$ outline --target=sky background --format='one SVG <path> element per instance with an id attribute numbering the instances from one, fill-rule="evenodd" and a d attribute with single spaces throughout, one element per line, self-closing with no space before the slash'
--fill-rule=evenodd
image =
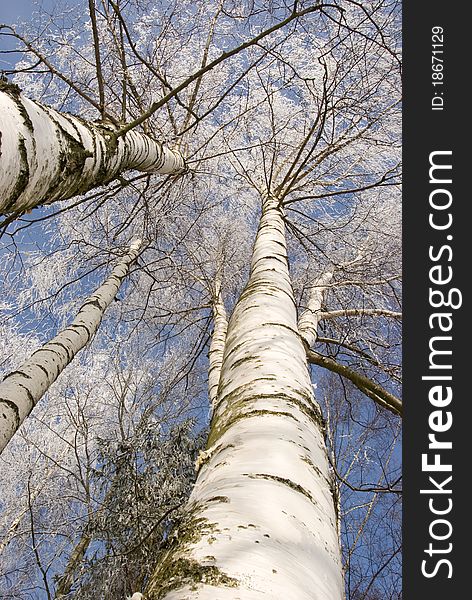
<path id="1" fill-rule="evenodd" d="M 26 17 L 31 13 L 33 3 L 32 0 L 15 0 L 11 2 L 7 0 L 2 0 L 0 4 L 0 22 L 10 24 L 17 21 L 19 18 Z"/>
<path id="2" fill-rule="evenodd" d="M 66 5 L 70 0 L 0 0 L 0 24 L 4 24 L 11 25 L 31 20 L 32 14 L 39 9 L 42 8 L 47 11 L 56 6 L 61 5 Z M 5 70 L 11 69 L 20 57 L 20 54 L 3 54 L 0 55 L 0 69 Z M 10 36 L 0 35 L 0 52 L 13 49 L 15 45 L 15 41 Z"/>
<path id="3" fill-rule="evenodd" d="M 29 19 L 35 7 L 36 3 L 31 0 L 16 0 L 12 1 L 6 0 L 0 0 L 0 23 L 9 25 L 24 21 Z M 7 70 L 11 68 L 19 58 L 20 54 L 0 54 L 0 69 Z M 1 34 L 0 36 L 0 52 L 12 49 L 15 45 L 14 40 Z"/>

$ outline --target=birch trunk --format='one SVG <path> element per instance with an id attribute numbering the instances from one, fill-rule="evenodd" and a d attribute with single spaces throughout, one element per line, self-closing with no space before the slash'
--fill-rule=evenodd
<path id="1" fill-rule="evenodd" d="M 274 198 L 265 200 L 253 254 L 250 278 L 229 321 L 220 380 L 207 448 L 198 461 L 199 473 L 182 522 L 169 541 L 168 549 L 150 580 L 145 596 L 147 600 L 339 600 L 344 597 L 342 571 L 336 517 L 320 409 L 314 398 L 306 360 L 305 348 L 297 327 L 296 308 L 289 274 L 282 211 Z"/>
<path id="2" fill-rule="evenodd" d="M 385 316 L 395 318 L 401 318 L 401 313 L 396 312 L 385 309 L 348 309 L 325 312 L 322 309 L 325 295 L 333 276 L 333 272 L 326 272 L 315 282 L 310 291 L 307 308 L 299 318 L 298 327 L 300 334 L 307 345 L 306 351 L 308 362 L 321 366 L 350 380 L 356 387 L 380 406 L 397 415 L 402 416 L 402 401 L 374 381 L 329 357 L 322 355 L 310 349 L 318 338 L 318 329 L 320 321 L 343 316 L 360 316 L 364 315 L 373 316 Z M 362 255 L 350 263 L 346 263 L 346 267 L 362 259 Z"/>
<path id="3" fill-rule="evenodd" d="M 217 400 L 218 390 L 220 379 L 227 332 L 227 316 L 221 292 L 219 289 L 214 300 L 213 299 L 212 307 L 214 328 L 210 343 L 208 380 L 210 404 L 213 411 Z"/>
<path id="4" fill-rule="evenodd" d="M 124 278 L 128 275 L 131 265 L 137 257 L 141 246 L 141 240 L 132 243 L 128 252 L 119 262 L 105 282 L 86 301 L 71 324 L 33 354 L 21 367 L 7 375 L 0 384 L 0 454 L 39 400 L 64 369 L 95 334 L 105 311 L 115 297 Z"/>
<path id="5" fill-rule="evenodd" d="M 24 97 L 17 86 L 0 82 L 0 214 L 19 214 L 41 205 L 67 199 L 109 182 L 125 170 L 132 169 L 152 173 L 169 174 L 182 172 L 185 168 L 183 157 L 178 151 L 171 150 L 147 136 L 134 131 L 117 138 L 113 126 L 87 122 L 69 114 L 58 112 Z"/>
<path id="6" fill-rule="evenodd" d="M 322 306 L 327 287 L 331 281 L 333 276 L 333 272 L 328 272 L 319 277 L 310 290 L 307 309 L 301 315 L 298 322 L 299 331 L 309 348 L 316 342 L 318 335 L 318 325 L 321 318 Z"/>
<path id="7" fill-rule="evenodd" d="M 58 581 L 54 596 L 55 600 L 63 598 L 69 594 L 74 582 L 74 576 L 79 564 L 83 559 L 92 539 L 91 536 L 84 532 L 72 552 L 70 556 L 63 575 L 62 575 Z"/>

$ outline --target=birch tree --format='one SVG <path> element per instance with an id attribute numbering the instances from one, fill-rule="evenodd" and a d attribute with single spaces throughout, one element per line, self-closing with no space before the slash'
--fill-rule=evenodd
<path id="1" fill-rule="evenodd" d="M 218 391 L 207 448 L 199 460 L 199 475 L 188 506 L 188 520 L 181 525 L 176 540 L 149 583 L 146 593 L 150 598 L 176 598 L 186 593 L 201 598 L 214 597 L 214 585 L 221 597 L 286 597 L 309 598 L 315 588 L 320 598 L 341 598 L 343 594 L 339 546 L 326 452 L 324 448 L 321 413 L 314 399 L 303 344 L 297 331 L 296 310 L 289 274 L 281 208 L 277 198 L 268 197 L 264 202 L 262 217 L 255 243 L 249 281 L 229 321 Z M 254 505 L 254 498 L 265 498 L 257 509 Z M 252 544 L 259 544 L 257 551 L 250 551 Z"/>
<path id="2" fill-rule="evenodd" d="M 147 598 L 293 598 L 343 598 L 343 584 L 350 599 L 396 591 L 392 581 L 398 569 L 398 524 L 389 516 L 397 514 L 400 369 L 399 169 L 400 157 L 398 42 L 398 7 L 393 3 L 319 3 L 316 10 L 302 15 L 306 4 L 223 2 L 191 5 L 183 1 L 153 9 L 143 3 L 104 3 L 97 16 L 102 25 L 100 86 L 93 26 L 86 41 L 58 36 L 65 53 L 45 66 L 54 83 L 48 87 L 29 59 L 16 78 L 27 96 L 40 97 L 59 110 L 73 109 L 70 81 L 80 88 L 73 101 L 91 110 L 86 94 L 100 107 L 104 98 L 115 98 L 113 117 L 142 128 L 143 133 L 182 151 L 188 170 L 183 177 L 154 179 L 146 175 L 123 180 L 75 205 L 58 206 L 10 226 L 12 272 L 29 273 L 35 285 L 28 290 L 15 273 L 22 299 L 17 319 L 34 310 L 38 323 L 52 311 L 63 316 L 71 293 L 91 269 L 103 268 L 103 256 L 132 233 L 147 242 L 127 297 L 110 307 L 118 322 L 117 332 L 101 331 L 109 351 L 120 344 L 123 361 L 132 339 L 157 363 L 165 352 L 178 364 L 179 403 L 186 403 L 195 380 L 200 390 L 194 397 L 202 423 L 211 415 L 209 440 L 196 461 L 197 481 L 179 522 L 143 569 L 139 591 Z M 41 248 L 29 255 L 14 248 L 15 241 L 36 231 L 36 220 L 47 236 Z M 225 52 L 257 38 L 257 42 L 209 68 Z M 299 16 L 260 39 L 258 33 L 285 21 L 293 13 Z M 46 280 L 44 265 L 57 265 L 55 280 Z M 76 571 L 80 585 L 88 554 Z M 37 41 L 37 56 L 45 56 L 44 45 Z M 74 51 L 84 71 L 69 59 Z M 38 566 L 38 586 L 46 586 Z M 185 86 L 189 71 L 197 75 Z"/>
<path id="3" fill-rule="evenodd" d="M 203 76 L 226 60 L 255 45 L 300 17 L 319 10 L 318 5 L 309 6 L 299 11 L 295 5 L 285 18 L 251 38 L 223 53 L 212 61 L 208 61 L 208 53 L 213 34 L 212 25 L 201 65 L 193 74 L 174 86 L 139 54 L 132 40 L 118 4 L 104 5 L 103 21 L 113 41 L 117 43 L 117 32 L 111 22 L 113 16 L 118 18 L 120 40 L 117 50 L 124 78 L 123 82 L 122 119 L 127 117 L 126 93 L 129 86 L 136 100 L 138 94 L 128 74 L 123 44 L 125 35 L 133 53 L 164 87 L 163 98 L 153 101 L 147 109 L 138 101 L 142 114 L 131 122 L 124 124 L 105 107 L 105 94 L 95 2 L 89 2 L 95 58 L 95 65 L 99 102 L 58 71 L 41 51 L 11 27 L 4 25 L 0 27 L 21 41 L 25 50 L 46 67 L 49 71 L 67 84 L 84 100 L 100 112 L 101 123 L 90 123 L 71 115 L 58 113 L 51 108 L 32 101 L 22 96 L 17 85 L 2 81 L 0 91 L 2 146 L 3 157 L 0 174 L 0 189 L 3 199 L 0 205 L 0 214 L 13 214 L 7 221 L 36 207 L 82 194 L 95 187 L 108 183 L 128 169 L 161 174 L 179 174 L 185 170 L 185 160 L 178 150 L 173 150 L 152 138 L 132 130 L 146 121 L 158 110 L 165 106 L 182 91 L 195 82 L 183 125 L 184 131 L 189 124 L 188 116 L 195 117 L 193 109 Z M 221 5 L 216 11 L 215 21 L 222 9 Z M 174 118 L 170 115 L 172 123 L 176 127 Z"/>
<path id="4" fill-rule="evenodd" d="M 132 169 L 149 173 L 176 174 L 184 171 L 185 163 L 180 153 L 165 147 L 148 136 L 134 132 L 129 132 L 120 138 L 116 138 L 116 129 L 112 125 L 88 123 L 79 118 L 63 114 L 34 102 L 22 96 L 18 87 L 13 84 L 2 83 L 0 87 L 0 130 L 2 134 L 2 163 L 0 173 L 0 187 L 2 198 L 0 209 L 1 214 L 22 214 L 40 205 L 67 199 L 86 192 L 91 189 L 108 183 L 124 171 Z"/>
<path id="5" fill-rule="evenodd" d="M 69 326 L 36 352 L 20 367 L 6 376 L 0 386 L 0 400 L 2 415 L 0 434 L 0 453 L 41 397 L 75 356 L 90 340 L 96 332 L 105 311 L 116 295 L 124 278 L 128 275 L 132 263 L 136 260 L 141 246 L 141 240 L 136 240 L 131 244 L 127 253 L 118 263 L 106 281 L 85 302 L 76 317 Z"/>
<path id="6" fill-rule="evenodd" d="M 86 348 L 87 360 L 82 352 L 51 389 L 5 450 L 0 459 L 5 482 L 0 495 L 1 514 L 0 525 L 0 586 L 5 597 L 26 598 L 34 587 L 38 596 L 47 595 L 46 584 L 52 597 L 68 592 L 84 599 L 98 593 L 104 598 L 130 595 L 142 586 L 142 579 L 152 566 L 165 534 L 176 519 L 194 475 L 193 466 L 197 449 L 201 443 L 194 407 L 177 404 L 174 399 L 179 393 L 178 373 L 180 367 L 175 359 L 146 361 L 140 353 L 132 357 L 128 346 L 126 368 L 123 359 L 104 349 Z M 186 383 L 187 394 L 198 393 L 190 381 Z M 33 551 L 33 537 L 36 541 L 36 557 Z"/>

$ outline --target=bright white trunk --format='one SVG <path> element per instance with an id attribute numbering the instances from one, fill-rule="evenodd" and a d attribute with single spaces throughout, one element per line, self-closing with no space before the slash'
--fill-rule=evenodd
<path id="1" fill-rule="evenodd" d="M 24 97 L 16 86 L 3 83 L 0 87 L 0 214 L 16 213 L 20 214 L 37 206 L 67 199 L 109 182 L 122 172 L 129 169 L 162 174 L 178 173 L 184 170 L 185 163 L 180 153 L 169 149 L 145 135 L 132 131 L 116 140 L 113 126 L 87 122 L 69 114 L 58 112 Z"/>
<path id="2" fill-rule="evenodd" d="M 328 286 L 333 276 L 333 272 L 327 272 L 317 279 L 314 284 L 310 289 L 307 308 L 302 314 L 299 319 L 298 324 L 299 331 L 302 336 L 310 348 L 315 343 L 318 336 L 318 325 L 321 318 L 321 311 L 325 293 Z"/>
<path id="3" fill-rule="evenodd" d="M 39 400 L 64 369 L 95 334 L 105 311 L 115 297 L 123 280 L 128 274 L 131 265 L 138 255 L 141 244 L 140 240 L 132 243 L 128 252 L 119 262 L 105 282 L 86 301 L 71 324 L 32 355 L 21 367 L 7 375 L 0 384 L 0 453 Z"/>
<path id="4" fill-rule="evenodd" d="M 211 338 L 209 354 L 209 370 L 208 377 L 209 397 L 212 409 L 213 409 L 216 402 L 225 346 L 227 330 L 227 317 L 221 293 L 219 290 L 212 304 L 214 330 Z"/>
<path id="5" fill-rule="evenodd" d="M 149 600 L 268 600 L 341 600 L 344 596 L 338 532 L 320 409 L 314 398 L 303 343 L 298 333 L 296 309 L 288 269 L 282 213 L 276 200 L 268 199 L 265 203 L 254 249 L 250 279 L 235 308 L 229 322 L 220 380 L 207 449 L 197 462 L 200 469 L 183 521 L 169 541 L 170 547 L 150 581 L 145 597 Z"/>

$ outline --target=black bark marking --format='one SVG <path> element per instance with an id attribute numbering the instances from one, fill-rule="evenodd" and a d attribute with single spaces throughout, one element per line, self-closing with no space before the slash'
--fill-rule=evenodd
<path id="1" fill-rule="evenodd" d="M 81 312 L 85 307 L 89 305 L 94 306 L 100 310 L 101 311 L 105 310 L 104 309 L 100 303 L 98 299 L 90 299 L 83 304 L 79 312 Z"/>
<path id="2" fill-rule="evenodd" d="M 229 503 L 230 501 L 228 497 L 226 496 L 215 496 L 210 498 L 205 502 L 210 503 L 214 502 L 219 503 Z"/>
<path id="3" fill-rule="evenodd" d="M 46 107 L 42 107 L 47 114 L 49 118 L 54 124 L 59 145 L 61 149 L 59 157 L 58 168 L 52 181 L 47 193 L 47 199 L 43 204 L 48 204 L 58 199 L 65 200 L 81 192 L 87 191 L 90 187 L 89 183 L 82 182 L 85 162 L 87 158 L 93 158 L 93 153 L 85 149 L 81 137 L 75 124 L 72 124 L 70 118 L 66 119 L 72 125 L 78 136 L 79 140 L 69 133 L 55 116 L 54 112 Z M 84 125 L 90 129 L 90 126 Z"/>
<path id="4" fill-rule="evenodd" d="M 7 213 L 13 209 L 17 200 L 29 183 L 30 175 L 30 171 L 26 146 L 24 137 L 19 135 L 18 147 L 20 170 L 13 190 L 5 204 L 5 209 L 3 210 Z"/>
<path id="5" fill-rule="evenodd" d="M 66 329 L 72 329 L 70 330 L 74 331 L 74 329 L 79 328 L 85 329 L 87 336 L 88 340 L 90 340 L 92 336 L 92 334 L 90 330 L 86 325 L 82 324 L 72 324 Z M 76 331 L 74 332 L 78 334 L 76 335 L 81 335 Z"/>
<path id="6" fill-rule="evenodd" d="M 241 474 L 248 477 L 252 479 L 262 479 L 271 480 L 282 484 L 307 497 L 314 505 L 318 504 L 309 491 L 300 485 L 287 478 L 283 478 L 279 476 L 271 474 L 257 473 L 252 474 L 246 473 Z"/>
<path id="7" fill-rule="evenodd" d="M 56 356 L 58 356 L 58 352 L 55 350 L 51 348 L 47 347 L 44 347 L 40 348 L 31 354 L 30 361 L 32 357 L 38 353 L 43 352 L 50 352 L 54 354 Z M 48 345 L 49 346 L 52 342 L 48 342 L 47 346 Z"/>
<path id="8" fill-rule="evenodd" d="M 277 261 L 281 263 L 285 266 L 287 266 L 288 262 L 287 256 L 283 255 L 268 254 L 266 255 L 261 257 L 256 260 L 252 263 L 252 270 L 254 271 L 256 267 L 260 262 L 269 260 L 273 260 Z M 267 268 L 263 270 L 269 270 Z M 272 270 L 274 269 L 269 269 Z"/>
<path id="9" fill-rule="evenodd" d="M 39 369 L 43 371 L 47 378 L 49 378 L 49 374 L 50 375 L 46 368 L 39 364 L 34 365 L 39 368 Z"/>
<path id="10" fill-rule="evenodd" d="M 16 384 L 17 386 L 25 390 L 26 394 L 31 406 L 30 410 L 35 406 L 36 402 L 36 401 L 33 395 L 29 389 L 25 386 L 19 383 Z"/>
<path id="11" fill-rule="evenodd" d="M 13 411 L 15 418 L 15 430 L 17 430 L 20 425 L 20 419 L 18 406 L 13 402 L 10 400 L 2 398 L 0 398 L 0 404 L 4 404 L 6 406 L 12 411 Z M 2 417 L 7 420 L 7 416 L 2 411 Z"/>
<path id="12" fill-rule="evenodd" d="M 47 344 L 49 345 L 53 345 L 58 346 L 63 349 L 66 353 L 68 360 L 70 361 L 74 358 L 75 354 L 64 344 L 62 342 L 56 341 L 52 341 Z"/>
<path id="13" fill-rule="evenodd" d="M 21 371 L 17 370 L 16 370 L 7 374 L 3 379 L 4 382 L 6 379 L 15 375 L 18 375 L 23 377 L 27 379 L 31 379 L 33 378 L 29 375 Z"/>

